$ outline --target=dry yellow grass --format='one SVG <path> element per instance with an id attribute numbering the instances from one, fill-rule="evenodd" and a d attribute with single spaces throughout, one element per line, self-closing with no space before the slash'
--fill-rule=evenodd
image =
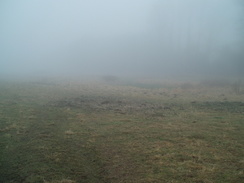
<path id="1" fill-rule="evenodd" d="M 242 93 L 237 94 L 227 87 L 215 87 L 203 86 L 197 83 L 189 84 L 180 83 L 156 86 L 139 84 L 134 86 L 122 85 L 112 85 L 94 82 L 95 83 L 77 83 L 42 86 L 33 84 L 17 85 L 18 90 L 13 86 L 7 87 L 11 92 L 2 92 L 0 96 L 2 99 L 0 109 L 1 116 L 0 133 L 1 146 L 0 150 L 3 157 L 0 169 L 4 176 L 0 177 L 0 182 L 16 182 L 20 180 L 32 183 L 46 181 L 46 183 L 102 182 L 222 182 L 240 182 L 243 178 L 243 108 L 244 98 Z M 18 103 L 14 102 L 17 95 Z"/>
<path id="2" fill-rule="evenodd" d="M 74 181 L 67 179 L 63 179 L 63 180 L 49 181 L 44 181 L 44 183 L 76 183 L 76 181 Z"/>
<path id="3" fill-rule="evenodd" d="M 74 135 L 76 133 L 74 132 L 73 131 L 69 129 L 70 130 L 65 131 L 65 135 Z"/>

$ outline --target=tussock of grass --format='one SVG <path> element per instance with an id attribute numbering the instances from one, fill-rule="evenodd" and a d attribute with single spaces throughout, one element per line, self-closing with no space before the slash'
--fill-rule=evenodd
<path id="1" fill-rule="evenodd" d="M 74 135 L 76 133 L 71 130 L 67 130 L 66 132 L 65 130 L 65 135 Z"/>

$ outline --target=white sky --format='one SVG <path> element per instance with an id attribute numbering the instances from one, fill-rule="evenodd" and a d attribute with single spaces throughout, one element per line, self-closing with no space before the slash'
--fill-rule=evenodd
<path id="1" fill-rule="evenodd" d="M 241 9 L 234 0 L 121 0 L 26 0 L 8 0 L 0 2 L 0 73 L 19 73 L 67 73 L 80 72 L 90 74 L 111 74 L 131 72 L 136 73 L 153 73 L 168 67 L 173 72 L 179 68 L 179 63 L 183 63 L 188 68 L 187 64 L 207 62 L 215 62 L 219 57 L 221 50 L 235 46 L 239 39 L 238 33 Z M 210 57 L 202 56 L 208 53 Z"/>

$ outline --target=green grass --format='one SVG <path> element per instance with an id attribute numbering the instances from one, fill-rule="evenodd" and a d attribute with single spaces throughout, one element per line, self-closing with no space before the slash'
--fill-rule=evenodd
<path id="1" fill-rule="evenodd" d="M 138 86 L 112 85 L 96 83 L 61 83 L 46 85 L 42 83 L 26 82 L 13 83 L 2 82 L 0 89 L 0 182 L 9 183 L 17 182 L 38 183 L 107 182 L 204 182 L 208 183 L 215 182 L 244 182 L 244 123 L 244 99 L 242 94 L 237 95 L 227 88 L 194 86 L 183 88 L 176 84 L 168 88 L 164 87 L 143 88 Z"/>

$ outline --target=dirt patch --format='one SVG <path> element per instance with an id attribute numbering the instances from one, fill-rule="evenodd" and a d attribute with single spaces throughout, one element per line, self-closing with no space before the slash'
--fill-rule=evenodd
<path id="1" fill-rule="evenodd" d="M 214 111 L 222 112 L 237 113 L 243 113 L 244 109 L 244 103 L 242 102 L 227 102 L 229 101 L 223 102 L 212 102 L 213 101 L 209 102 L 193 103 L 191 104 L 195 107 L 198 107 L 200 109 L 208 109 Z"/>
<path id="2" fill-rule="evenodd" d="M 160 112 L 172 110 L 172 106 L 165 105 L 152 103 L 146 101 L 130 100 L 126 98 L 101 97 L 95 96 L 96 97 L 81 96 L 81 97 L 69 99 L 62 100 L 49 103 L 49 105 L 60 107 L 73 108 L 79 108 L 84 110 L 101 111 L 107 111 L 105 112 L 111 111 L 116 113 L 125 114 L 129 114 L 139 112 L 143 112 L 147 114 L 154 114 Z"/>

